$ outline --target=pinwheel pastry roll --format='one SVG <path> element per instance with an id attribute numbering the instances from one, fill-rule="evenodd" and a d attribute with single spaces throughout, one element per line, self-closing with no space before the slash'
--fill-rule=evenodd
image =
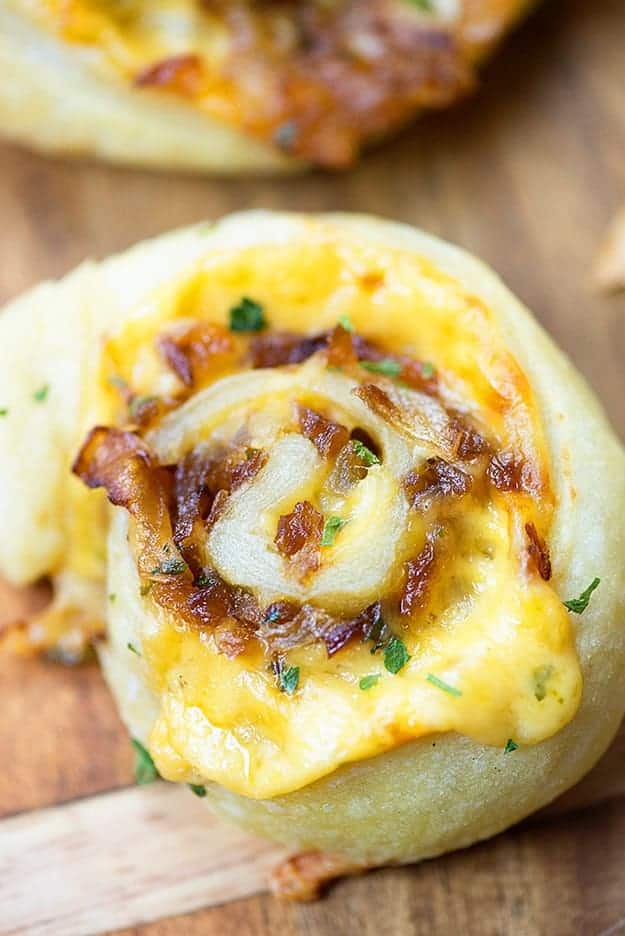
<path id="1" fill-rule="evenodd" d="M 190 170 L 229 172 L 285 170 L 311 165 L 343 167 L 354 161 L 361 146 L 397 129 L 419 111 L 447 106 L 473 88 L 477 65 L 531 4 L 530 0 L 308 0 L 302 2 L 234 0 L 5 0 L 0 7 L 0 128 L 8 137 L 48 150 L 96 154 L 115 161 Z"/>
<path id="2" fill-rule="evenodd" d="M 462 251 L 412 229 L 367 217 L 246 214 L 162 237 L 26 295 L 0 316 L 2 572 L 17 584 L 50 575 L 58 590 L 50 610 L 14 638 L 74 648 L 77 633 L 94 634 L 107 621 L 107 638 L 98 645 L 104 671 L 132 736 L 167 780 L 192 785 L 210 807 L 244 826 L 309 854 L 283 870 L 282 886 L 301 892 L 303 880 L 340 869 L 414 861 L 490 836 L 553 799 L 587 772 L 607 746 L 625 710 L 624 567 L 625 458 L 596 401 L 581 379 L 527 312 L 488 269 Z"/>

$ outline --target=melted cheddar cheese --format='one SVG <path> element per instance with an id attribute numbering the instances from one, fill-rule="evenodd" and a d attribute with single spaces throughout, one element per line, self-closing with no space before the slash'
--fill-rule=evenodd
<path id="1" fill-rule="evenodd" d="M 214 570 L 229 587 L 243 589 L 264 612 L 280 601 L 309 606 L 342 621 L 381 601 L 387 647 L 392 634 L 404 647 L 401 667 L 360 633 L 331 655 L 322 639 L 309 639 L 279 652 L 281 672 L 297 670 L 297 684 L 287 691 L 262 641 L 252 638 L 233 654 L 224 653 L 215 628 L 195 626 L 160 601 L 143 559 L 139 525 L 118 509 L 109 544 L 112 633 L 131 633 L 138 676 L 151 686 L 159 709 L 148 744 L 160 772 L 166 779 L 197 783 L 213 781 L 248 797 L 268 798 L 299 789 L 348 762 L 359 761 L 430 733 L 454 731 L 502 749 L 509 739 L 526 746 L 550 737 L 572 719 L 580 703 L 582 681 L 569 617 L 551 582 L 539 574 L 527 535 L 528 525 L 548 543 L 554 500 L 540 414 L 527 379 L 507 347 L 492 311 L 428 261 L 397 250 L 330 240 L 311 228 L 305 241 L 214 250 L 166 289 L 157 292 L 107 337 L 98 378 L 101 395 L 120 423 L 128 418 L 117 387 L 130 388 L 133 398 L 158 397 L 171 402 L 141 428 L 140 435 L 159 465 L 179 465 L 188 453 L 231 444 L 243 432 L 248 450 L 265 454 L 260 469 L 229 494 L 222 510 L 200 537 L 200 567 Z M 333 330 L 340 320 L 386 353 L 427 363 L 436 376 L 436 392 L 426 392 L 362 364 L 331 367 L 323 347 L 297 363 L 251 368 L 245 362 L 250 335 L 231 334 L 232 348 L 190 390 L 163 360 L 159 340 L 199 321 L 227 329 L 229 311 L 248 296 L 263 310 L 267 328 L 251 338 L 296 332 L 306 336 Z M 308 406 L 356 437 L 364 433 L 378 454 L 355 484 L 339 490 L 333 480 L 336 457 L 324 457 L 298 426 L 293 407 Z M 301 573 L 275 545 L 279 522 L 305 500 L 323 517 L 345 521 L 330 543 L 319 548 L 318 565 Z M 489 441 L 489 453 L 520 452 L 532 483 L 495 486 L 484 474 L 485 457 L 461 460 L 449 439 L 450 414 L 459 414 Z M 472 485 L 464 492 L 432 496 L 425 506 L 411 502 L 405 479 L 435 459 L 470 474 Z M 409 564 L 429 545 L 434 559 L 423 594 L 402 613 Z M 403 418 L 395 421 L 369 405 L 358 389 L 371 383 L 389 398 Z M 157 548 L 175 551 L 168 525 Z"/>

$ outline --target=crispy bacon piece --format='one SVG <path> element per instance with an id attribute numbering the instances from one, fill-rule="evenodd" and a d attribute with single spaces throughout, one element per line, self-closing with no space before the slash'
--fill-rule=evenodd
<path id="1" fill-rule="evenodd" d="M 90 487 L 104 487 L 112 503 L 126 508 L 135 520 L 139 571 L 149 582 L 151 599 L 191 627 L 221 627 L 219 645 L 226 647 L 226 629 L 232 632 L 228 653 L 241 645 L 242 635 L 241 627 L 251 635 L 262 619 L 260 610 L 252 595 L 240 588 L 229 586 L 213 571 L 199 570 L 197 560 L 189 562 L 192 556 L 187 540 L 193 533 L 197 520 L 201 517 L 207 479 L 227 480 L 230 485 L 236 477 L 237 463 L 228 462 L 231 453 L 226 453 L 227 468 L 223 466 L 224 459 L 202 460 L 202 452 L 193 452 L 183 461 L 174 475 L 158 465 L 145 443 L 133 433 L 97 427 L 89 435 L 74 465 L 74 471 Z M 173 543 L 176 538 L 185 552 L 178 553 Z"/>
<path id="2" fill-rule="evenodd" d="M 378 362 L 384 360 L 396 362 L 401 367 L 398 377 L 414 389 L 436 397 L 438 390 L 438 379 L 434 374 L 426 376 L 425 364 L 404 355 L 397 355 L 386 351 L 374 342 L 356 333 L 351 333 L 341 325 L 337 325 L 331 332 L 326 331 L 310 336 L 289 332 L 270 332 L 256 336 L 251 340 L 249 353 L 253 367 L 274 367 L 303 362 L 319 351 L 326 350 L 328 366 L 339 368 L 348 367 L 360 361 Z"/>
<path id="3" fill-rule="evenodd" d="M 320 539 L 323 526 L 323 516 L 307 501 L 296 502 L 292 512 L 286 515 L 282 515 L 279 519 L 275 542 L 282 555 L 289 557 L 294 556 L 304 548 L 311 538 L 315 538 L 318 533 Z"/>
<path id="4" fill-rule="evenodd" d="M 250 355 L 253 367 L 272 367 L 303 362 L 316 353 L 323 350 L 327 352 L 329 366 L 342 367 L 363 360 L 378 361 L 384 359 L 397 360 L 396 356 L 386 352 L 373 342 L 356 333 L 351 333 L 338 324 L 332 331 L 325 331 L 312 335 L 290 332 L 269 332 L 253 337 L 250 346 Z"/>
<path id="5" fill-rule="evenodd" d="M 134 82 L 137 87 L 142 88 L 152 87 L 161 90 L 165 90 L 186 97 L 194 97 L 201 91 L 204 78 L 204 69 L 200 57 L 195 54 L 182 54 L 164 59 L 141 70 L 137 75 Z"/>
<path id="6" fill-rule="evenodd" d="M 311 336 L 307 336 L 295 333 L 274 331 L 255 336 L 250 343 L 250 355 L 252 366 L 256 368 L 268 368 L 303 362 L 317 352 L 326 348 L 329 334 L 326 332 Z"/>
<path id="7" fill-rule="evenodd" d="M 209 512 L 205 521 L 205 527 L 207 531 L 213 526 L 222 515 L 228 500 L 229 495 L 227 491 L 220 489 L 215 495 Z"/>
<path id="8" fill-rule="evenodd" d="M 230 474 L 230 491 L 235 490 L 245 483 L 254 478 L 266 463 L 267 459 L 267 455 L 263 450 L 248 447 L 245 451 L 245 457 L 233 465 Z"/>
<path id="9" fill-rule="evenodd" d="M 369 639 L 377 625 L 381 623 L 381 604 L 379 601 L 364 609 L 360 614 L 353 618 L 339 621 L 322 636 L 329 656 L 333 656 L 355 637 L 362 639 Z"/>
<path id="10" fill-rule="evenodd" d="M 334 458 L 349 440 L 349 430 L 344 426 L 329 420 L 314 410 L 302 405 L 297 406 L 300 431 L 304 437 L 312 441 L 321 456 L 325 458 Z"/>
<path id="11" fill-rule="evenodd" d="M 148 577 L 166 560 L 173 561 L 172 544 L 172 532 L 169 510 L 169 499 L 171 491 L 171 473 L 159 466 L 144 441 L 134 433 L 112 428 L 96 427 L 89 434 L 71 469 L 90 488 L 104 487 L 111 503 L 126 508 L 137 523 L 138 563 L 140 573 Z"/>
<path id="12" fill-rule="evenodd" d="M 376 384 L 368 383 L 360 386 L 354 389 L 353 393 L 366 404 L 369 408 L 383 419 L 390 423 L 401 421 L 402 414 L 399 408 L 385 391 Z"/>
<path id="13" fill-rule="evenodd" d="M 216 642 L 219 650 L 231 656 L 243 652 L 248 641 L 254 634 L 261 619 L 261 612 L 253 596 L 239 588 L 228 585 L 215 570 L 208 570 L 193 585 L 188 578 L 180 576 L 168 576 L 152 582 L 150 596 L 154 601 L 189 627 L 215 631 L 219 627 Z"/>
<path id="14" fill-rule="evenodd" d="M 327 612 L 307 604 L 298 607 L 288 602 L 276 602 L 268 608 L 264 621 L 258 631 L 258 637 L 267 653 L 273 656 L 287 651 L 295 647 L 304 646 L 324 638 L 324 634 L 334 625 L 335 621 Z"/>
<path id="15" fill-rule="evenodd" d="M 501 451 L 492 456 L 486 470 L 486 476 L 497 490 L 504 492 L 523 492 L 533 494 L 539 493 L 540 485 L 534 467 L 520 453 L 509 451 Z"/>
<path id="16" fill-rule="evenodd" d="M 525 530 L 528 540 L 528 546 L 527 551 L 530 558 L 535 565 L 542 579 L 546 581 L 550 580 L 552 573 L 551 563 L 548 549 L 544 541 L 539 535 L 533 522 L 527 522 L 525 525 Z"/>
<path id="17" fill-rule="evenodd" d="M 242 451 L 238 447 L 210 449 L 205 446 L 200 446 L 188 453 L 175 468 L 172 502 L 173 537 L 176 544 L 193 570 L 197 570 L 202 539 L 206 534 L 207 529 L 216 521 L 223 510 L 229 493 L 254 477 L 266 463 L 267 454 L 259 449 L 248 448 Z"/>
<path id="18" fill-rule="evenodd" d="M 404 481 L 404 488 L 410 504 L 414 508 L 427 509 L 434 498 L 443 497 L 462 496 L 470 491 L 473 483 L 471 476 L 460 469 L 440 458 L 434 457 L 427 460 L 424 467 L 418 471 L 411 471 Z"/>
<path id="19" fill-rule="evenodd" d="M 109 499 L 114 505 L 124 507 L 137 518 L 146 516 L 148 522 L 157 521 L 160 528 L 165 504 L 168 484 L 167 473 L 158 468 L 146 443 L 134 433 L 114 428 L 100 427 L 91 430 L 72 466 L 72 471 L 90 488 L 105 487 Z"/>
<path id="20" fill-rule="evenodd" d="M 225 490 L 231 492 L 253 478 L 265 466 L 267 459 L 267 454 L 262 450 L 251 447 L 232 446 L 232 447 L 219 447 L 205 451 L 206 477 L 206 483 L 211 491 Z"/>
<path id="21" fill-rule="evenodd" d="M 206 455 L 202 450 L 194 449 L 179 462 L 175 469 L 173 499 L 173 530 L 174 540 L 180 549 L 185 549 L 194 532 L 198 533 L 197 527 L 208 514 L 212 506 L 213 495 L 207 483 L 209 467 Z"/>
<path id="22" fill-rule="evenodd" d="M 490 446 L 480 433 L 468 424 L 462 414 L 455 412 L 451 412 L 450 429 L 456 436 L 454 447 L 457 457 L 463 461 L 471 461 L 489 452 Z"/>
<path id="23" fill-rule="evenodd" d="M 352 335 L 349 331 L 339 324 L 332 331 L 329 336 L 327 346 L 327 358 L 328 366 L 336 368 L 346 367 L 357 362 L 357 358 Z"/>
<path id="24" fill-rule="evenodd" d="M 438 396 L 439 388 L 438 378 L 435 371 L 424 362 L 415 360 L 405 356 L 398 356 L 397 359 L 401 366 L 401 370 L 398 376 L 401 381 L 417 391 L 433 396 Z"/>
<path id="25" fill-rule="evenodd" d="M 300 902 L 312 901 L 319 897 L 323 889 L 333 880 L 339 877 L 364 873 L 368 868 L 334 854 L 315 851 L 310 851 L 293 855 L 283 861 L 275 868 L 270 877 L 270 888 L 273 895 L 281 899 Z"/>
<path id="26" fill-rule="evenodd" d="M 140 437 L 132 432 L 119 429 L 97 426 L 90 431 L 72 466 L 72 471 L 90 488 L 106 487 L 111 502 L 119 506 L 127 507 L 131 497 L 128 482 L 128 468 L 153 467 L 153 460 L 150 450 Z M 119 478 L 121 467 L 125 469 Z"/>
<path id="27" fill-rule="evenodd" d="M 434 545 L 428 541 L 416 558 L 407 562 L 405 567 L 406 573 L 406 580 L 400 600 L 400 614 L 405 615 L 410 615 L 419 608 L 423 607 L 434 569 L 435 557 Z"/>
<path id="28" fill-rule="evenodd" d="M 227 620 L 230 616 L 229 587 L 215 573 L 204 586 L 198 587 L 191 582 L 188 577 L 176 576 L 164 577 L 151 583 L 150 598 L 189 627 L 211 629 Z"/>
<path id="29" fill-rule="evenodd" d="M 276 536 L 274 541 L 280 553 L 291 561 L 292 568 L 300 578 L 304 578 L 319 567 L 320 561 L 320 546 L 324 523 L 324 518 L 309 501 L 300 501 L 295 504 L 292 512 L 279 518 Z"/>
<path id="30" fill-rule="evenodd" d="M 192 325 L 179 333 L 162 336 L 158 342 L 158 347 L 166 362 L 187 388 L 192 388 L 207 378 L 212 369 L 223 366 L 224 360 L 233 355 L 236 347 L 232 337 L 224 327 L 216 324 L 200 322 Z"/>
<path id="31" fill-rule="evenodd" d="M 258 636 L 267 652 L 273 655 L 283 653 L 295 647 L 306 645 L 321 639 L 324 643 L 329 656 L 333 656 L 354 638 L 369 639 L 376 626 L 381 620 L 381 606 L 380 601 L 366 608 L 356 616 L 348 619 L 336 618 L 319 608 L 306 604 L 300 607 L 285 601 L 272 604 L 267 610 L 263 623 L 259 629 Z"/>

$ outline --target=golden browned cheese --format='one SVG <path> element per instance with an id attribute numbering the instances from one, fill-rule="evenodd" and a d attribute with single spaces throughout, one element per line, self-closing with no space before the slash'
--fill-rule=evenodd
<path id="1" fill-rule="evenodd" d="M 476 82 L 475 66 L 530 3 L 526 0 L 309 0 L 302 2 L 258 2 L 254 0 L 130 0 L 105 4 L 102 0 L 36 0 L 30 5 L 42 23 L 69 42 L 92 48 L 101 66 L 149 95 L 166 94 L 185 100 L 211 116 L 275 146 L 292 156 L 327 166 L 341 167 L 353 162 L 363 144 L 387 134 L 421 110 L 446 106 L 466 94 Z"/>

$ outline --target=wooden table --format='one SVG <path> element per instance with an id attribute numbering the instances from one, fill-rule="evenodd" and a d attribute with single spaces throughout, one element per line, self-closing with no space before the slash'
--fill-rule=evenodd
<path id="1" fill-rule="evenodd" d="M 0 301 L 44 277 L 60 275 L 87 255 L 103 256 L 160 231 L 245 207 L 369 211 L 414 223 L 469 248 L 493 265 L 561 343 L 596 388 L 621 436 L 625 435 L 625 296 L 598 296 L 592 283 L 591 263 L 607 223 L 625 195 L 625 5 L 622 0 L 551 0 L 508 44 L 485 74 L 482 94 L 452 112 L 428 118 L 398 140 L 371 153 L 354 172 L 342 175 L 314 174 L 294 181 L 243 180 L 225 181 L 163 176 L 46 159 L 6 146 L 0 148 Z M 343 934 L 407 936 L 411 934 L 598 934 L 625 933 L 625 800 L 615 799 L 589 810 L 527 824 L 481 846 L 418 867 L 384 871 L 338 884 L 324 901 L 313 905 L 282 905 L 264 896 L 123 931 L 155 936 L 246 934 Z M 47 663 L 0 662 L 0 817 L 121 787 L 132 783 L 129 745 L 96 667 L 69 672 Z"/>

